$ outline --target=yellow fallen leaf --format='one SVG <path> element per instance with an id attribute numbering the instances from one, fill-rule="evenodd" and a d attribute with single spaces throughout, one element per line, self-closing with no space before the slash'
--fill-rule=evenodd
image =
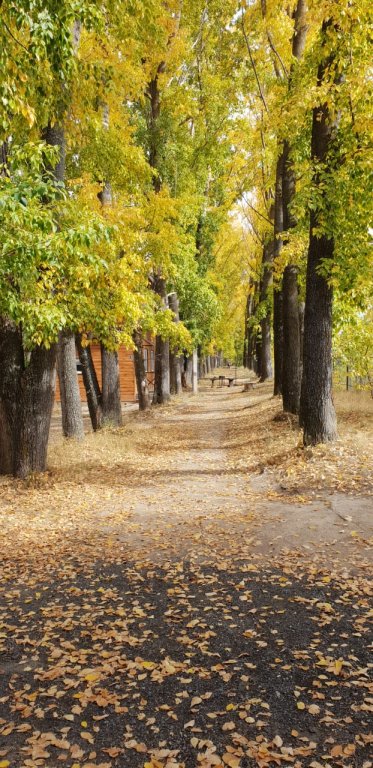
<path id="1" fill-rule="evenodd" d="M 1 761 L 0 762 L 0 768 L 8 768 L 10 766 L 10 762 L 7 760 L 3 760 Z"/>
<path id="2" fill-rule="evenodd" d="M 334 670 L 333 670 L 336 675 L 339 675 L 342 669 L 343 665 L 343 660 L 339 659 L 340 660 L 336 660 L 334 666 Z"/>
<path id="3" fill-rule="evenodd" d="M 154 662 L 148 661 L 141 662 L 144 669 L 150 670 L 154 669 L 156 665 L 155 666 Z"/>
<path id="4" fill-rule="evenodd" d="M 231 703 L 232 704 L 228 704 L 226 707 L 226 711 L 232 711 L 234 709 L 234 705 Z"/>
<path id="5" fill-rule="evenodd" d="M 85 680 L 89 682 L 93 682 L 97 681 L 100 677 L 100 673 L 98 672 L 92 672 L 85 675 Z"/>
<path id="6" fill-rule="evenodd" d="M 304 702 L 300 701 L 298 701 L 296 706 L 299 710 L 303 710 L 305 709 L 305 705 Z"/>

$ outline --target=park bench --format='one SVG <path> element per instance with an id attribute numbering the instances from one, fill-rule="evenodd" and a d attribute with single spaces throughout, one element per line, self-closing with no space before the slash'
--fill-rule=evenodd
<path id="1" fill-rule="evenodd" d="M 252 381 L 248 381 L 244 383 L 244 386 L 243 391 L 245 392 L 251 390 L 253 390 L 256 384 L 256 382 Z"/>

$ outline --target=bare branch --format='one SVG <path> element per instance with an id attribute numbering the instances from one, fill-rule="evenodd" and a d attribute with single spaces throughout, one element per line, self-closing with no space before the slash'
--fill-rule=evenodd
<path id="1" fill-rule="evenodd" d="M 254 60 L 253 59 L 252 53 L 250 45 L 245 28 L 244 21 L 244 12 L 242 7 L 241 21 L 243 33 L 250 60 L 253 69 L 257 84 L 260 96 L 266 111 L 269 115 L 269 111 L 267 105 L 258 75 Z"/>

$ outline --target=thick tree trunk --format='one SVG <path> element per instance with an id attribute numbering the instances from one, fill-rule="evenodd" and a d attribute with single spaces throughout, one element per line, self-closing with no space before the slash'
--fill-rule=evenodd
<path id="1" fill-rule="evenodd" d="M 307 268 L 304 332 L 303 371 L 301 398 L 301 421 L 304 431 L 304 441 L 305 445 L 331 441 L 337 437 L 336 418 L 332 397 L 332 289 L 328 284 L 324 276 L 320 275 L 319 270 L 324 260 L 332 258 L 334 249 L 333 242 L 325 237 L 317 238 L 311 231 L 317 225 L 317 217 L 312 214 L 310 243 Z"/>
<path id="2" fill-rule="evenodd" d="M 64 436 L 69 438 L 82 439 L 84 434 L 80 395 L 76 369 L 76 355 L 74 334 L 71 330 L 67 329 L 60 332 L 59 336 L 57 357 L 60 388 L 62 420 L 62 428 Z M 59 148 L 59 158 L 55 167 L 49 169 L 58 182 L 64 182 L 66 153 L 64 124 L 57 122 L 52 125 L 50 124 L 43 130 L 43 137 L 47 144 Z"/>
<path id="3" fill-rule="evenodd" d="M 282 395 L 283 364 L 283 351 L 284 347 L 283 320 L 283 301 L 282 286 L 274 290 L 273 303 L 273 325 L 274 347 L 274 395 Z"/>
<path id="4" fill-rule="evenodd" d="M 323 210 L 321 205 L 318 209 L 311 211 L 309 248 L 307 266 L 304 330 L 303 372 L 301 398 L 301 420 L 304 431 L 304 444 L 314 444 L 333 440 L 337 437 L 336 417 L 332 397 L 332 312 L 333 296 L 332 289 L 322 271 L 334 258 L 334 241 L 329 237 L 318 233 L 323 215 Z M 328 155 L 334 131 L 334 127 L 327 103 L 313 109 L 311 154 L 318 167 L 314 175 L 314 185 L 319 188 L 321 199 L 325 194 L 325 175 L 328 169 Z M 318 87 L 322 86 L 325 73 L 330 70 L 333 61 L 332 54 L 326 52 L 325 59 L 320 63 L 318 71 Z M 322 34 L 325 38 L 332 21 L 328 20 L 323 23 Z M 327 52 L 330 44 L 328 40 L 326 47 Z M 319 169 L 324 163 L 324 167 L 321 173 Z"/>
<path id="5" fill-rule="evenodd" d="M 305 302 L 299 302 L 299 321 L 300 343 L 300 349 L 299 370 L 299 374 L 300 382 L 302 381 L 303 369 L 303 353 L 304 343 L 303 345 L 304 337 L 304 324 Z"/>
<path id="6" fill-rule="evenodd" d="M 59 381 L 62 418 L 62 427 L 64 436 L 68 438 L 74 438 L 80 441 L 84 436 L 84 431 L 79 388 L 76 364 L 76 354 L 75 335 L 69 331 L 61 331 L 59 335 L 57 354 L 57 366 Z"/>
<path id="7" fill-rule="evenodd" d="M 170 348 L 170 357 L 169 361 L 170 367 L 170 394 L 178 395 L 182 393 L 181 370 L 181 359 L 179 350 L 174 350 Z M 174 321 L 179 323 L 179 304 L 176 292 L 173 292 L 168 295 L 168 301 L 170 309 L 174 312 Z"/>
<path id="8" fill-rule="evenodd" d="M 164 339 L 157 335 L 155 347 L 155 370 L 154 383 L 153 404 L 166 404 L 170 399 L 170 366 L 169 343 L 169 339 Z M 154 280 L 154 289 L 161 298 L 166 309 L 168 305 L 165 280 L 158 275 Z"/>
<path id="9" fill-rule="evenodd" d="M 155 374 L 154 383 L 153 404 L 166 404 L 170 399 L 170 383 L 169 350 L 169 341 L 157 336 L 156 338 L 155 351 Z"/>
<path id="10" fill-rule="evenodd" d="M 23 479 L 33 472 L 45 471 L 50 426 L 55 390 L 56 344 L 48 349 L 39 346 L 28 352 L 23 347 L 21 329 L 4 320 L 0 323 L 0 358 L 2 363 L 0 367 L 0 474 L 12 474 Z"/>
<path id="11" fill-rule="evenodd" d="M 283 280 L 283 369 L 282 390 L 284 411 L 299 414 L 301 378 L 300 370 L 301 362 L 299 312 L 299 301 L 297 277 L 297 269 L 295 265 L 289 264 L 285 269 Z M 296 181 L 293 161 L 291 157 L 291 148 L 289 143 L 286 139 L 283 144 L 282 191 L 283 217 L 283 228 L 287 233 L 296 226 L 297 222 L 291 208 L 296 189 Z M 306 40 L 307 28 L 307 0 L 298 0 L 294 12 L 294 30 L 292 42 L 292 49 L 293 61 L 291 68 L 289 82 L 289 91 L 291 91 L 295 60 L 299 62 L 303 55 Z"/>
<path id="12" fill-rule="evenodd" d="M 299 316 L 298 285 L 298 271 L 296 267 L 292 265 L 288 265 L 285 269 L 283 279 L 283 314 L 284 324 L 283 328 L 284 338 L 284 360 L 286 360 L 283 370 L 283 380 L 282 385 L 283 405 L 284 411 L 295 414 L 299 414 L 300 390 L 300 339 Z"/>
<path id="13" fill-rule="evenodd" d="M 170 351 L 170 393 L 174 395 L 179 395 L 182 391 L 182 382 L 181 378 L 182 374 L 182 359 L 179 353 L 177 353 Z"/>
<path id="14" fill-rule="evenodd" d="M 144 411 L 150 408 L 149 390 L 147 376 L 142 350 L 142 337 L 140 331 L 135 330 L 133 334 L 133 340 L 135 345 L 134 352 L 134 361 L 138 398 L 139 406 L 139 410 Z"/>
<path id="15" fill-rule="evenodd" d="M 193 362 L 192 355 L 187 355 L 189 356 L 184 356 L 184 373 L 185 387 L 190 389 L 192 388 L 193 366 Z"/>
<path id="16" fill-rule="evenodd" d="M 290 264 L 285 267 L 283 282 L 283 334 L 284 338 L 283 355 L 283 381 L 282 386 L 284 411 L 295 414 L 299 414 L 300 392 L 301 381 L 300 374 L 300 338 L 299 315 L 299 299 L 297 275 L 299 271 L 295 265 Z M 284 230 L 288 232 L 295 227 L 297 222 L 291 211 L 291 206 L 295 193 L 295 175 L 293 163 L 290 157 L 290 147 L 287 141 L 284 141 L 283 194 L 283 218 Z"/>
<path id="17" fill-rule="evenodd" d="M 96 431 L 100 429 L 102 425 L 102 396 L 93 362 L 90 346 L 82 346 L 81 336 L 77 334 L 76 340 L 79 357 L 82 368 L 83 381 L 85 387 L 89 412 L 93 430 Z"/>
<path id="18" fill-rule="evenodd" d="M 102 344 L 101 347 L 102 373 L 102 425 L 122 426 L 122 420 L 121 401 L 120 392 L 120 375 L 118 353 L 107 350 Z"/>
<path id="19" fill-rule="evenodd" d="M 273 242 L 269 241 L 264 245 L 262 267 L 263 270 L 260 291 L 260 303 L 265 305 L 265 313 L 260 322 L 261 329 L 260 352 L 260 380 L 263 382 L 272 377 L 271 340 L 271 311 L 269 303 L 269 294 L 272 283 Z"/>
<path id="20" fill-rule="evenodd" d="M 282 391 L 283 349 L 283 318 L 282 314 L 283 310 L 282 285 L 274 285 L 273 302 L 273 333 L 274 355 L 274 395 L 281 395 Z M 274 262 L 280 257 L 283 244 L 282 236 L 283 228 L 283 197 L 282 193 L 284 160 L 282 150 L 277 160 L 276 171 L 275 196 L 274 217 L 274 245 L 273 250 Z"/>

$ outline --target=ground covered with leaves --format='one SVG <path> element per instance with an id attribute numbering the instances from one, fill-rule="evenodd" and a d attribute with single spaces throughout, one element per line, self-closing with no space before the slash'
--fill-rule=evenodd
<path id="1" fill-rule="evenodd" d="M 131 417 L 122 430 L 88 437 L 84 446 L 67 446 L 57 441 L 51 449 L 49 474 L 26 484 L 3 479 L 1 487 L 2 575 L 0 591 L 0 767 L 139 768 L 253 768 L 257 766 L 371 768 L 372 760 L 371 622 L 370 544 L 372 501 L 369 417 L 355 419 L 346 436 L 334 446 L 302 454 L 296 425 L 280 417 L 279 404 L 261 387 L 253 393 L 208 391 L 142 418 Z M 346 455 L 350 472 L 342 472 Z"/>

